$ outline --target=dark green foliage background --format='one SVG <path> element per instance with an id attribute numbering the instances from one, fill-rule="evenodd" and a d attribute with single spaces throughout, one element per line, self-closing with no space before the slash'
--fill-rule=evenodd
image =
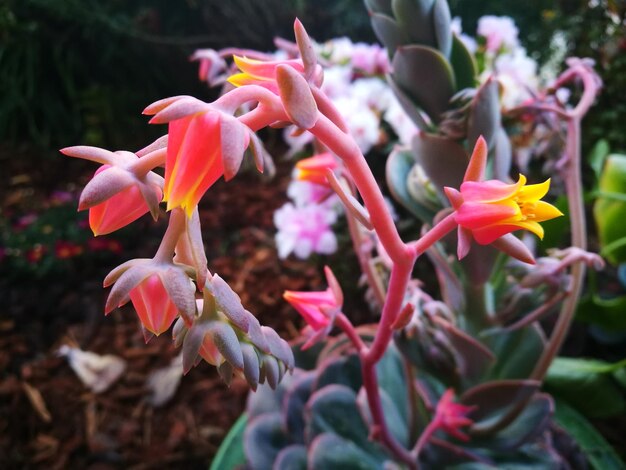
<path id="1" fill-rule="evenodd" d="M 2 0 L 0 7 L 0 143 L 33 144 L 43 150 L 81 143 L 117 148 L 137 148 L 157 133 L 139 113 L 145 105 L 161 97 L 184 93 L 210 99 L 212 93 L 196 80 L 196 66 L 186 59 L 195 48 L 237 46 L 271 50 L 274 36 L 290 38 L 293 18 L 297 16 L 303 19 L 312 36 L 319 40 L 345 35 L 355 40 L 375 41 L 362 0 L 265 0 L 261 2 L 250 0 L 39 0 Z M 626 27 L 613 23 L 623 21 L 625 4 L 612 0 L 600 1 L 597 7 L 589 8 L 586 0 L 471 1 L 449 0 L 453 15 L 462 17 L 464 30 L 473 35 L 479 17 L 485 14 L 513 16 L 520 30 L 520 36 L 531 54 L 541 61 L 551 53 L 546 46 L 553 31 L 562 29 L 567 33 L 571 55 L 594 57 L 606 84 L 598 104 L 586 121 L 588 144 L 604 136 L 614 151 L 626 149 L 626 136 L 620 125 L 626 117 L 626 103 L 621 94 L 626 84 Z"/>

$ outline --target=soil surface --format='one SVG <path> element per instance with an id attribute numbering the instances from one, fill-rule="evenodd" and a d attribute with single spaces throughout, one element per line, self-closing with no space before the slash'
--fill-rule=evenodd
<path id="1" fill-rule="evenodd" d="M 243 410 L 248 388 L 244 381 L 236 379 L 227 388 L 213 367 L 203 362 L 183 378 L 173 398 L 160 408 L 149 405 L 146 381 L 150 372 L 167 365 L 178 354 L 167 332 L 145 345 L 137 318 L 130 307 L 117 310 L 105 318 L 102 314 L 106 292 L 101 286 L 102 274 L 129 258 L 151 256 L 165 228 L 164 222 L 154 224 L 145 216 L 124 242 L 125 250 L 105 266 L 81 266 L 81 272 L 66 272 L 60 277 L 19 284 L 0 284 L 0 297 L 9 300 L 0 314 L 0 460 L 2 468 L 92 469 L 207 468 L 225 434 Z M 257 315 L 261 323 L 275 328 L 285 338 L 295 338 L 301 325 L 298 315 L 281 299 L 284 289 L 300 290 L 320 288 L 322 284 L 319 263 L 278 259 L 274 244 L 273 212 L 287 200 L 285 194 L 291 162 L 280 163 L 277 176 L 272 181 L 247 172 L 228 183 L 219 182 L 206 194 L 200 212 L 210 270 L 222 276 L 241 297 L 244 306 Z M 24 177 L 13 178 L 0 194 L 4 216 L 34 206 L 53 189 L 74 189 L 72 181 L 85 182 L 93 170 L 72 160 L 76 167 L 49 161 L 38 170 L 30 168 L 19 158 L 11 160 L 9 174 Z M 85 386 L 57 351 L 65 343 L 103 355 L 113 354 L 127 361 L 126 373 L 105 393 L 95 394 Z"/>

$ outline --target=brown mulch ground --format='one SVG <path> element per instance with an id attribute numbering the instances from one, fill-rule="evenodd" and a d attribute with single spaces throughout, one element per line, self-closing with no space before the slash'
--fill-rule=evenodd
<path id="1" fill-rule="evenodd" d="M 135 316 L 130 309 L 117 310 L 105 319 L 101 313 L 106 293 L 100 287 L 101 279 L 86 278 L 78 285 L 68 285 L 65 279 L 57 279 L 59 294 L 53 304 L 41 306 L 37 285 L 22 285 L 19 292 L 3 293 L 11 298 L 10 311 L 0 312 L 0 468 L 134 468 L 207 468 L 225 434 L 242 411 L 248 388 L 244 381 L 235 380 L 229 389 L 221 380 L 212 366 L 202 363 L 184 377 L 174 398 L 160 409 L 148 405 L 145 382 L 150 371 L 166 365 L 177 353 L 166 334 L 145 345 Z M 286 289 L 318 288 L 322 282 L 317 266 L 296 260 L 278 261 L 273 244 L 273 211 L 285 202 L 289 168 L 287 164 L 280 167 L 278 177 L 268 182 L 246 173 L 230 183 L 219 182 L 206 196 L 201 212 L 210 270 L 220 274 L 240 295 L 244 305 L 258 316 L 261 323 L 275 327 L 283 337 L 294 337 L 300 324 L 296 314 L 282 301 L 281 294 Z M 120 356 L 128 362 L 127 371 L 111 389 L 101 394 L 90 393 L 63 359 L 56 355 L 57 348 L 70 340 L 86 351 Z M 32 181 L 34 188 L 45 188 L 45 184 L 34 175 Z M 120 262 L 137 254 L 123 253 Z M 146 252 L 158 240 L 158 236 L 147 245 Z"/>

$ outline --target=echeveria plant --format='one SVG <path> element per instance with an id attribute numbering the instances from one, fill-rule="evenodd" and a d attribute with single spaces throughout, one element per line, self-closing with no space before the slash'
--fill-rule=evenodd
<path id="1" fill-rule="evenodd" d="M 454 32 L 446 0 L 367 0 L 374 29 L 389 53 L 388 81 L 418 130 L 409 147 L 397 146 L 387 160 L 386 177 L 392 196 L 422 223 L 422 230 L 405 240 L 400 236 L 388 205 L 347 121 L 324 90 L 324 68 L 301 22 L 295 21 L 296 44 L 283 44 L 291 55 L 279 59 L 252 51 L 234 51 L 234 64 L 240 71 L 232 75 L 224 59 L 231 51 L 199 51 L 201 77 L 213 83 L 229 81 L 221 97 L 210 104 L 186 95 L 157 101 L 144 110 L 154 124 L 168 124 L 168 133 L 138 152 L 115 152 L 84 146 L 65 148 L 64 154 L 102 164 L 83 192 L 79 208 L 90 210 L 90 224 L 95 234 L 112 232 L 150 211 L 156 218 L 161 201 L 166 203 L 170 222 L 154 258 L 131 260 L 112 270 L 104 284 L 112 287 L 105 310 L 110 311 L 131 301 L 149 339 L 172 327 L 186 372 L 202 360 L 214 365 L 228 384 L 234 375 L 243 376 L 255 392 L 250 396 L 244 446 L 250 469 L 415 468 L 478 468 L 482 465 L 560 468 L 574 459 L 566 434 L 552 424 L 553 399 L 540 391 L 541 382 L 568 329 L 581 288 L 586 264 L 601 265 L 601 259 L 586 252 L 580 180 L 579 123 L 598 91 L 599 81 L 585 60 L 570 60 L 569 69 L 545 92 L 540 92 L 516 111 L 532 116 L 549 114 L 564 121 L 568 134 L 566 149 L 557 167 L 567 192 L 573 246 L 537 259 L 525 231 L 543 238 L 542 222 L 563 215 L 545 200 L 551 180 L 532 181 L 522 174 L 511 180 L 511 145 L 502 124 L 498 81 L 491 77 L 479 84 L 474 57 Z M 208 271 L 197 206 L 217 178 L 234 179 L 247 152 L 260 172 L 272 164 L 255 132 L 267 127 L 292 126 L 297 133 L 311 134 L 320 153 L 298 164 L 298 178 L 323 186 L 322 199 L 335 193 L 344 207 L 352 241 L 380 322 L 355 328 L 344 308 L 342 281 L 326 268 L 327 290 L 315 292 L 286 292 L 284 297 L 305 319 L 304 339 L 292 347 L 273 330 L 260 324 L 220 275 Z M 439 287 L 438 297 L 424 291 L 413 275 L 416 259 L 427 254 Z M 577 107 L 566 109 L 552 93 L 566 83 L 582 80 L 582 97 Z M 561 305 L 561 312 L 553 333 L 547 337 L 536 321 Z M 497 48 L 489 35 L 487 48 Z"/>

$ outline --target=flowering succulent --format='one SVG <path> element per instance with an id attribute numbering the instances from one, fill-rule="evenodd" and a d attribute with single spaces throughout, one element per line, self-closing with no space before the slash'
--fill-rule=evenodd
<path id="1" fill-rule="evenodd" d="M 443 188 L 455 211 L 455 219 L 459 226 L 459 257 L 463 258 L 469 250 L 470 237 L 482 245 L 487 245 L 514 231 L 522 229 L 529 231 L 543 239 L 543 229 L 539 223 L 563 215 L 559 210 L 550 204 L 539 200 L 548 193 L 550 180 L 534 185 L 525 185 L 527 179 L 521 174 L 517 184 L 509 184 L 496 180 L 481 181 L 485 172 L 487 150 L 485 140 L 481 137 L 477 142 L 459 191 L 449 187 Z"/>
<path id="2" fill-rule="evenodd" d="M 105 308 L 107 312 L 132 300 L 147 333 L 161 334 L 178 317 L 173 328 L 174 343 L 181 347 L 184 372 L 202 360 L 214 365 L 227 384 L 236 375 L 244 378 L 256 392 L 248 401 L 248 425 L 242 439 L 249 468 L 447 468 L 458 464 L 502 466 L 523 464 L 545 469 L 566 465 L 553 424 L 554 400 L 538 390 L 568 328 L 581 287 L 584 263 L 593 261 L 574 222 L 584 225 L 577 172 L 568 175 L 574 249 L 558 263 L 560 273 L 571 267 L 571 288 L 557 281 L 528 300 L 521 289 L 533 289 L 530 274 L 525 287 L 495 264 L 494 248 L 532 265 L 535 253 L 510 232 L 522 229 L 542 236 L 540 222 L 562 214 L 544 200 L 550 182 L 527 186 L 525 177 L 510 185 L 511 147 L 502 122 L 497 81 L 489 77 L 476 88 L 478 73 L 473 56 L 454 34 L 447 2 L 367 0 L 374 28 L 391 56 L 389 84 L 417 130 L 409 147 L 396 148 L 388 157 L 385 176 L 393 196 L 423 223 L 419 235 L 405 242 L 365 157 L 364 133 L 349 125 L 353 117 L 325 91 L 315 46 L 298 20 L 294 26 L 298 58 L 281 60 L 242 50 L 234 60 L 241 72 L 228 79 L 237 86 L 210 104 L 190 97 L 167 98 L 145 108 L 153 124 L 168 123 L 168 135 L 132 156 L 100 150 L 73 150 L 68 153 L 108 164 L 114 189 L 94 183 L 84 197 L 93 206 L 128 188 L 137 187 L 151 210 L 159 202 L 150 183 L 159 179 L 154 170 L 164 165 L 164 196 L 170 213 L 167 230 L 154 258 L 127 261 L 107 275 L 104 286 L 113 285 Z M 246 148 L 250 145 L 260 171 L 266 159 L 254 133 L 263 127 L 287 125 L 311 136 L 317 146 L 329 152 L 298 163 L 299 176 L 309 184 L 323 183 L 342 203 L 358 262 L 380 321 L 356 328 L 346 313 L 340 284 L 327 267 L 328 290 L 313 292 L 285 292 L 285 297 L 308 324 L 296 358 L 288 344 L 244 307 L 239 297 L 219 275 L 210 273 L 204 253 L 197 207 L 203 195 L 222 173 L 228 181 L 238 172 Z M 332 251 L 337 242 L 328 228 L 336 214 L 318 212 L 327 201 L 298 207 L 288 204 L 275 214 L 279 255 Z M 581 78 L 585 87 L 580 105 L 568 114 L 556 109 L 576 124 L 595 96 L 598 86 L 586 64 L 578 61 L 560 82 Z M 440 300 L 423 291 L 419 279 L 412 279 L 417 259 L 427 253 L 440 286 Z M 536 320 L 546 313 L 562 301 L 562 314 L 548 343 Z M 575 134 L 568 145 L 570 165 L 579 168 Z M 329 53 L 338 61 L 347 61 L 345 40 Z M 413 187 L 428 179 L 428 190 Z M 362 95 L 368 107 L 378 100 Z M 457 244 L 448 234 L 457 228 Z M 458 261 L 447 254 L 456 249 Z M 506 311 L 495 310 L 508 301 Z M 475 146 L 470 159 L 465 150 Z"/>

